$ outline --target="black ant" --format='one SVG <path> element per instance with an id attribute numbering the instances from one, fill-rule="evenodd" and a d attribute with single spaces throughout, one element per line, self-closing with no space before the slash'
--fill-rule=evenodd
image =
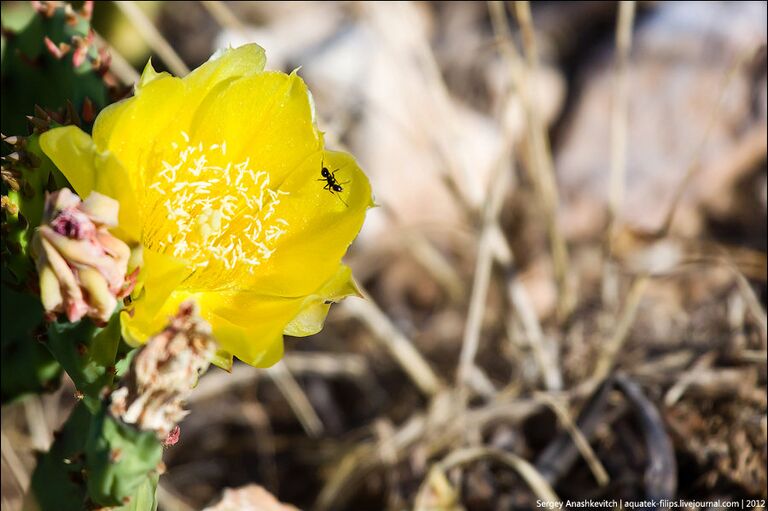
<path id="1" fill-rule="evenodd" d="M 348 207 L 348 204 L 337 194 L 343 191 L 342 185 L 349 183 L 349 181 L 339 182 L 335 176 L 339 169 L 337 169 L 331 172 L 323 163 L 321 173 L 322 178 L 316 181 L 323 181 L 326 183 L 323 189 L 339 198 L 344 205 Z"/>

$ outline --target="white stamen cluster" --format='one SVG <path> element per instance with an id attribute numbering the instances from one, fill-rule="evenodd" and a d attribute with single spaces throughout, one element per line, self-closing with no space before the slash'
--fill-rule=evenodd
<path id="1" fill-rule="evenodd" d="M 148 247 L 189 261 L 200 271 L 206 269 L 205 273 L 245 269 L 250 273 L 272 256 L 278 239 L 285 233 L 289 222 L 275 216 L 275 209 L 280 202 L 280 197 L 288 192 L 271 189 L 269 172 L 252 169 L 248 158 L 239 163 L 228 162 L 216 165 L 208 160 L 226 161 L 227 146 L 225 142 L 204 147 L 202 143 L 192 145 L 188 135 L 182 131 L 183 143 L 172 143 L 172 149 L 178 153 L 173 163 L 163 160 L 149 187 L 150 222 L 144 234 L 144 242 Z"/>

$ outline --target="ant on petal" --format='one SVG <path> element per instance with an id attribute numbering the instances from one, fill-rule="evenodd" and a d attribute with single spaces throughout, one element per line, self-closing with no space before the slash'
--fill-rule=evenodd
<path id="1" fill-rule="evenodd" d="M 322 168 L 321 173 L 321 178 L 316 180 L 319 181 L 325 182 L 324 190 L 328 190 L 331 194 L 336 196 L 344 205 L 348 207 L 348 204 L 337 194 L 344 190 L 342 185 L 349 183 L 350 181 L 339 182 L 335 176 L 339 169 L 335 169 L 332 173 L 322 162 L 321 164 Z"/>

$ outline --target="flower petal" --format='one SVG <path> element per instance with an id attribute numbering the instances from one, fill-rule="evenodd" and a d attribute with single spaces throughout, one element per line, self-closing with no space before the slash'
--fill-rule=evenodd
<path id="1" fill-rule="evenodd" d="M 134 97 L 113 104 L 103 110 L 96 119 L 93 131 L 93 139 L 99 149 L 112 151 L 125 167 L 131 169 L 131 178 L 136 189 L 144 189 L 146 182 L 145 173 L 152 170 L 147 163 L 159 139 L 169 139 L 170 135 L 169 124 L 177 122 L 186 112 L 184 88 L 181 80 L 162 72 L 158 77 L 143 86 Z M 172 135 L 178 135 L 178 131 L 185 128 L 179 127 Z"/>
<path id="2" fill-rule="evenodd" d="M 303 304 L 303 298 L 290 299 L 262 296 L 251 292 L 222 291 L 198 293 L 194 297 L 200 308 L 201 316 L 212 325 L 213 335 L 221 349 L 235 356 L 250 365 L 264 367 L 274 364 L 282 355 L 282 334 L 285 326 L 299 311 Z"/>
<path id="3" fill-rule="evenodd" d="M 221 351 L 221 356 L 214 359 L 214 363 L 225 368 L 227 354 L 231 354 L 253 366 L 266 367 L 275 363 L 282 355 L 282 332 L 284 327 L 297 313 L 301 307 L 303 299 L 288 299 L 260 296 L 246 292 L 194 292 L 177 290 L 168 294 L 159 309 L 151 312 L 149 308 L 156 304 L 145 302 L 146 295 L 138 299 L 132 316 L 127 313 L 123 314 L 123 331 L 130 343 L 139 344 L 162 329 L 168 319 L 183 301 L 192 299 L 198 304 L 202 318 L 211 324 L 214 337 Z M 148 290 L 152 283 L 148 281 L 144 284 Z"/>
<path id="4" fill-rule="evenodd" d="M 48 311 L 57 310 L 63 303 L 63 298 L 59 281 L 52 267 L 46 264 L 39 270 L 40 278 L 40 291 L 43 308 Z"/>
<path id="5" fill-rule="evenodd" d="M 219 349 L 212 358 L 211 363 L 224 370 L 230 373 L 233 365 L 233 356 L 228 352 L 222 349 Z"/>
<path id="6" fill-rule="evenodd" d="M 137 287 L 140 291 L 132 309 L 122 311 L 121 320 L 124 336 L 129 343 L 136 345 L 143 343 L 151 336 L 160 331 L 167 322 L 169 316 L 173 314 L 185 297 L 178 295 L 174 301 L 170 299 L 175 290 L 190 273 L 185 261 L 180 260 L 169 255 L 159 253 L 145 248 L 143 252 L 143 261 Z"/>
<path id="7" fill-rule="evenodd" d="M 264 70 L 266 59 L 264 49 L 255 43 L 251 43 L 232 49 L 232 48 L 221 50 L 213 55 L 208 61 L 196 69 L 183 79 L 188 89 L 193 90 L 199 89 L 208 92 L 217 84 L 236 78 L 248 76 L 260 73 Z"/>
<path id="8" fill-rule="evenodd" d="M 212 90 L 234 79 L 262 72 L 265 62 L 264 50 L 257 45 L 251 44 L 224 51 L 220 57 L 209 61 L 184 78 L 176 78 L 167 73 L 158 73 L 148 64 L 137 86 L 135 96 L 109 106 L 100 113 L 94 126 L 93 135 L 96 145 L 101 149 L 110 149 L 131 172 L 138 190 L 147 183 L 147 173 L 157 171 L 152 165 L 160 161 L 174 139 L 183 131 L 189 131 L 189 125 L 197 110 Z"/>
<path id="9" fill-rule="evenodd" d="M 164 77 L 171 76 L 168 72 L 162 72 L 158 73 L 154 68 L 151 58 L 150 58 L 145 66 L 141 76 L 139 80 L 135 85 L 135 89 L 137 92 L 149 84 L 157 79 Z"/>
<path id="10" fill-rule="evenodd" d="M 283 357 L 283 338 L 281 333 L 274 334 L 270 337 L 257 338 L 253 337 L 256 333 L 251 329 L 236 325 L 219 316 L 212 314 L 207 314 L 206 320 L 211 324 L 214 338 L 225 353 L 231 352 L 246 364 L 256 367 L 270 367 Z M 228 369 L 217 363 L 220 357 L 216 357 L 212 362 L 220 367 Z M 223 358 L 222 362 L 226 362 L 226 358 Z M 231 368 L 231 355 L 229 360 Z"/>
<path id="11" fill-rule="evenodd" d="M 313 335 L 321 331 L 331 304 L 338 301 L 347 296 L 361 295 L 353 280 L 351 270 L 348 266 L 341 264 L 336 274 L 315 294 L 308 296 L 305 300 L 301 310 L 284 329 L 284 334 L 299 337 Z"/>
<path id="12" fill-rule="evenodd" d="M 304 160 L 322 147 L 322 137 L 314 124 L 313 111 L 305 83 L 295 72 L 290 75 L 277 72 L 265 72 L 235 81 L 209 102 L 202 106 L 189 133 L 193 142 L 200 140 L 219 143 L 226 140 L 228 160 L 235 162 L 245 161 L 247 157 L 255 170 L 269 171 L 271 183 L 279 183 Z"/>
<path id="13" fill-rule="evenodd" d="M 239 285 L 244 288 L 256 289 L 260 294 L 292 297 L 312 295 L 336 273 L 342 257 L 362 226 L 367 209 L 373 205 L 370 185 L 367 178 L 350 155 L 342 152 L 325 151 L 314 155 L 292 172 L 280 185 L 280 190 L 289 193 L 281 197 L 279 205 L 275 209 L 275 217 L 284 219 L 287 223 L 286 233 L 279 239 L 274 256 L 260 266 L 254 275 L 243 276 Z M 323 189 L 324 183 L 320 181 L 322 165 L 335 172 L 336 178 L 343 188 L 342 192 L 333 192 Z"/>
<path id="14" fill-rule="evenodd" d="M 102 321 L 107 322 L 112 315 L 117 305 L 117 301 L 114 295 L 110 291 L 107 282 L 99 272 L 91 268 L 86 267 L 79 270 L 78 275 L 82 286 L 88 293 L 89 301 L 96 317 Z"/>
<path id="15" fill-rule="evenodd" d="M 186 262 L 165 254 L 161 254 L 146 248 L 143 255 L 146 272 L 144 279 L 145 294 L 144 299 L 145 305 L 151 312 L 160 310 L 168 297 L 188 275 L 189 271 Z"/>
<path id="16" fill-rule="evenodd" d="M 88 197 L 93 190 L 118 201 L 121 205 L 118 214 L 119 228 L 133 240 L 138 240 L 140 236 L 142 220 L 141 214 L 132 207 L 137 204 L 135 189 L 126 170 L 111 153 L 98 151 L 91 138 L 77 127 L 69 126 L 47 131 L 40 136 L 40 143 L 43 151 L 63 173 L 81 197 Z"/>

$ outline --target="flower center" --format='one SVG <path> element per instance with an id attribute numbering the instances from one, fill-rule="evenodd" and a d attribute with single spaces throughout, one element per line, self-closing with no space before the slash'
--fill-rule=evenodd
<path id="1" fill-rule="evenodd" d="M 235 164 L 227 159 L 225 142 L 204 147 L 202 143 L 191 145 L 187 134 L 182 132 L 183 143 L 171 143 L 175 154 L 171 162 L 163 160 L 150 185 L 147 198 L 149 217 L 143 234 L 145 247 L 189 261 L 196 269 L 192 281 L 204 276 L 207 282 L 213 277 L 218 281 L 243 270 L 252 273 L 274 253 L 278 239 L 286 232 L 288 221 L 276 217 L 275 210 L 286 191 L 270 188 L 270 174 L 266 171 L 253 169 L 249 159 Z"/>

